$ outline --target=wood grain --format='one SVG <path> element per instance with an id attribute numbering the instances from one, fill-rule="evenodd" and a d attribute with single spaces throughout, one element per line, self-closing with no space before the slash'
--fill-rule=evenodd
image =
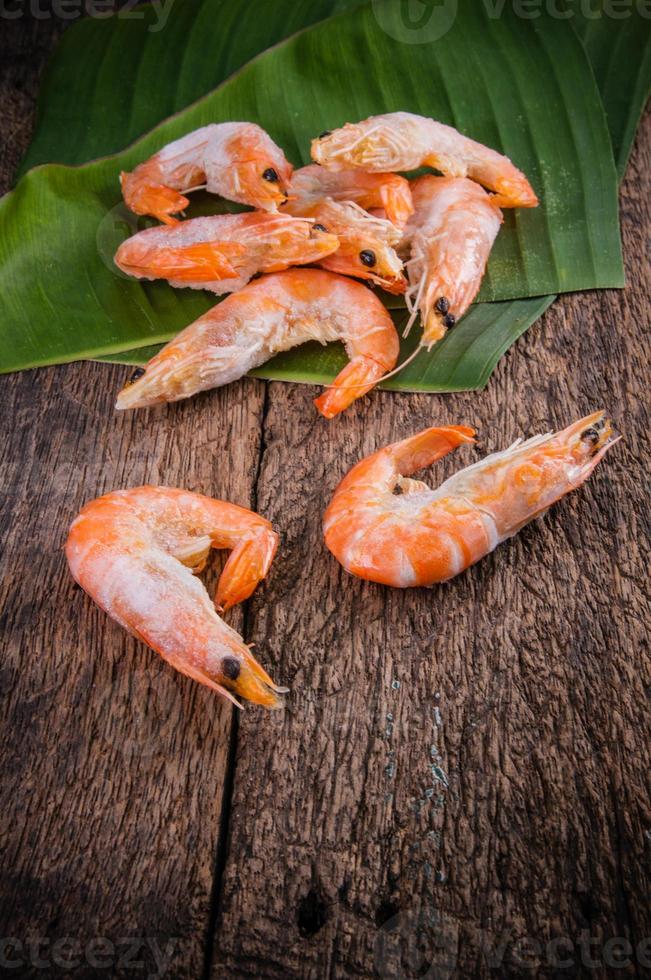
<path id="1" fill-rule="evenodd" d="M 83 503 L 104 491 L 151 482 L 185 487 L 252 506 L 263 392 L 259 381 L 200 400 L 189 412 L 172 409 L 118 416 L 111 406 L 125 369 L 87 364 L 20 374 L 4 381 L 5 417 L 12 420 L 3 435 L 3 568 L 0 586 L 4 654 L 2 665 L 3 867 L 0 935 L 62 937 L 122 939 L 133 935 L 174 943 L 173 975 L 195 977 L 201 973 L 205 952 L 231 730 L 231 708 L 208 690 L 177 674 L 113 623 L 71 582 L 62 549 L 68 526 Z M 241 629 L 243 612 L 234 610 L 228 621 Z"/>
<path id="2" fill-rule="evenodd" d="M 2 783 L 0 937 L 43 938 L 40 957 L 53 975 L 66 973 L 56 962 L 70 957 L 65 948 L 54 952 L 52 944 L 70 936 L 82 945 L 78 974 L 94 975 L 86 944 L 105 938 L 114 948 L 100 946 L 97 961 L 111 964 L 110 975 L 154 975 L 157 965 L 151 943 L 157 942 L 171 977 L 200 977 L 209 945 L 213 886 L 227 782 L 232 709 L 204 688 L 179 675 L 110 621 L 71 581 L 62 550 L 69 524 L 84 502 L 108 490 L 150 482 L 181 486 L 252 506 L 259 453 L 264 386 L 256 381 L 205 396 L 190 404 L 122 415 L 113 410 L 114 397 L 129 369 L 85 363 L 9 376 L 2 378 L 1 523 L 3 563 L 0 584 L 3 713 L 0 725 Z M 5 87 L 20 112 L 23 68 L 7 61 Z M 3 159 L 3 191 L 19 155 L 20 130 L 12 129 L 10 152 Z M 44 975 L 25 946 L 7 957 L 23 959 L 19 975 Z M 17 41 L 30 46 L 34 24 L 11 21 Z M 140 970 L 129 965 L 129 936 L 147 941 L 130 949 Z M 234 609 L 228 619 L 239 630 L 243 625 L 243 610 Z"/>
<path id="3" fill-rule="evenodd" d="M 48 968 L 27 961 L 12 975 L 337 978 L 613 976 L 614 936 L 635 944 L 651 934 L 646 898 L 651 816 L 648 800 L 649 570 L 648 502 L 649 268 L 651 117 L 646 116 L 622 194 L 622 217 L 629 282 L 627 291 L 566 296 L 508 353 L 484 393 L 440 397 L 375 393 L 330 424 L 315 415 L 312 388 L 248 381 L 174 407 L 118 416 L 111 406 L 125 369 L 107 365 L 79 364 L 0 378 L 3 418 L 0 463 L 2 568 L 0 590 L 2 648 L 0 937 L 50 941 L 78 938 L 84 951 L 74 969 L 56 964 L 52 945 L 40 949 Z M 173 672 L 106 618 L 70 581 L 61 550 L 68 525 L 83 502 L 107 490 L 149 481 L 185 486 L 257 508 L 282 532 L 282 546 L 266 587 L 232 617 L 278 682 L 292 687 L 283 713 L 247 709 L 234 723 L 230 709 L 205 690 Z M 485 453 L 601 406 L 610 410 L 625 436 L 588 485 L 459 579 L 433 590 L 392 591 L 348 577 L 324 548 L 320 526 L 324 506 L 341 476 L 361 455 L 434 421 L 477 424 Z M 4 189 L 28 139 L 40 66 L 59 27 L 55 21 L 2 23 L 3 106 L 10 124 L 2 129 L 0 178 Z M 642 949 L 615 975 L 647 975 L 651 951 Z M 476 456 L 464 449 L 429 475 L 436 481 Z M 116 945 L 93 954 L 110 965 L 96 969 L 87 944 L 102 937 Z M 141 966 L 123 962 L 128 936 L 148 940 L 134 952 Z"/>
<path id="4" fill-rule="evenodd" d="M 375 393 L 330 425 L 314 416 L 309 388 L 271 384 L 257 496 L 260 508 L 282 532 L 283 556 L 266 596 L 253 602 L 249 627 L 271 652 L 277 677 L 293 689 L 284 714 L 270 719 L 247 712 L 240 725 L 224 893 L 216 942 L 215 977 L 489 977 L 560 976 L 557 960 L 575 960 L 562 975 L 612 977 L 604 942 L 618 936 L 635 944 L 650 934 L 643 852 L 649 848 L 648 766 L 649 564 L 647 475 L 650 287 L 645 255 L 649 229 L 651 116 L 647 116 L 621 198 L 629 280 L 627 291 L 566 296 L 508 353 L 484 393 L 437 397 Z M 432 590 L 393 591 L 348 577 L 324 548 L 321 514 L 337 481 L 360 456 L 431 423 L 472 423 L 482 433 L 482 453 L 502 448 L 519 436 L 557 428 L 602 405 L 612 413 L 626 437 L 586 486 L 463 576 Z M 431 474 L 436 482 L 475 456 L 462 450 Z M 646 973 L 641 958 L 629 957 L 633 976 Z"/>

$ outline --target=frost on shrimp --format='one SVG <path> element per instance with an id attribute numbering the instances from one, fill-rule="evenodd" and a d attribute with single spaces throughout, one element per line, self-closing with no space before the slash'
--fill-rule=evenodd
<path id="1" fill-rule="evenodd" d="M 350 123 L 313 141 L 312 156 L 317 163 L 334 170 L 356 167 L 373 172 L 414 170 L 422 166 L 429 166 L 448 176 L 472 178 L 497 194 L 496 204 L 501 207 L 535 207 L 539 202 L 526 176 L 505 156 L 463 135 L 453 128 L 429 118 L 405 112 L 396 112 L 371 117 L 357 123 Z"/>
<path id="2" fill-rule="evenodd" d="M 334 234 L 338 240 L 338 248 L 319 262 L 322 267 L 331 271 L 369 281 L 394 294 L 403 294 L 407 286 L 403 263 L 395 248 L 401 240 L 401 232 L 390 221 L 371 215 L 353 202 L 336 201 L 326 198 L 309 208 L 309 212 L 316 220 L 318 224 Z M 296 206 L 292 213 L 299 213 L 300 206 Z"/>
<path id="3" fill-rule="evenodd" d="M 433 427 L 377 452 L 358 463 L 340 483 L 324 516 L 325 543 L 346 570 L 359 577 L 395 587 L 423 586 L 446 580 L 460 573 L 541 514 L 564 495 L 582 485 L 617 439 L 604 412 L 595 412 L 557 433 L 548 433 L 516 444 L 456 473 L 436 490 L 409 477 L 460 445 L 473 441 L 474 431 L 464 426 Z"/>
<path id="4" fill-rule="evenodd" d="M 398 174 L 386 173 L 366 173 L 355 169 L 333 171 L 317 165 L 309 165 L 294 172 L 288 192 L 288 210 L 294 204 L 303 209 L 294 213 L 309 213 L 310 206 L 316 206 L 325 198 L 338 202 L 352 202 L 367 211 L 379 209 L 384 211 L 388 220 L 398 228 L 402 228 L 413 212 L 413 206 L 409 182 Z"/>
<path id="5" fill-rule="evenodd" d="M 491 196 L 473 181 L 463 178 L 425 176 L 413 182 L 412 188 L 415 210 L 405 229 L 404 244 L 410 246 L 410 257 L 406 264 L 410 284 L 406 294 L 407 303 L 412 312 L 420 310 L 423 327 L 423 344 L 429 347 L 443 337 L 445 333 L 467 310 L 480 288 L 490 253 L 502 221 L 502 214 Z"/>
<path id="6" fill-rule="evenodd" d="M 311 219 L 292 217 L 288 215 L 251 212 L 237 215 L 219 215 L 192 219 L 170 226 L 158 226 L 139 232 L 122 243 L 115 256 L 115 262 L 122 271 L 141 279 L 165 278 L 174 286 L 209 290 L 217 294 L 224 294 L 241 288 L 257 273 L 279 271 L 290 266 L 316 262 L 335 251 L 340 246 L 336 235 L 325 232 Z"/>
<path id="7" fill-rule="evenodd" d="M 323 344 L 338 340 L 343 342 L 350 361 L 327 391 L 314 402 L 321 413 L 330 419 L 367 392 L 395 365 L 399 350 L 399 342 L 391 317 L 381 302 L 363 285 L 330 272 L 313 269 L 291 269 L 256 280 L 230 296 L 184 330 L 142 369 L 138 369 L 118 397 L 117 409 L 134 408 L 183 399 L 201 391 L 230 383 L 266 361 L 276 353 L 315 340 Z"/>
<path id="8" fill-rule="evenodd" d="M 217 586 L 216 605 L 225 609 L 249 597 L 267 573 L 279 541 L 268 520 L 244 508 L 179 489 L 146 486 L 110 493 L 87 504 L 72 523 L 65 549 L 72 576 L 100 607 L 128 631 L 148 644 L 176 669 L 234 701 L 232 693 L 269 707 L 278 707 L 280 692 L 253 656 L 241 637 L 219 617 L 204 587 L 194 574 L 202 570 L 211 547 L 232 549 Z"/>
<path id="9" fill-rule="evenodd" d="M 189 203 L 186 194 L 202 187 L 229 200 L 274 212 L 286 197 L 286 189 L 293 169 L 281 150 L 263 129 L 255 124 L 243 122 L 229 122 L 208 125 L 190 133 L 164 147 L 129 173 L 123 172 L 120 178 L 125 204 L 137 214 L 152 215 L 167 223 L 174 223 L 173 215 L 183 211 Z"/>

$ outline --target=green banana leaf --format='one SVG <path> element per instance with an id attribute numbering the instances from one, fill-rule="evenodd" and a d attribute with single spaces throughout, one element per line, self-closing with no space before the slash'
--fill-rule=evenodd
<path id="1" fill-rule="evenodd" d="M 45 73 L 39 96 L 35 134 L 20 167 L 18 177 L 34 166 L 53 162 L 76 165 L 118 152 L 168 117 L 204 96 L 254 57 L 293 34 L 335 13 L 358 5 L 362 0 L 276 0 L 267 4 L 256 0 L 172 0 L 163 16 L 149 3 L 105 17 L 89 16 L 72 25 L 63 36 Z"/>
<path id="2" fill-rule="evenodd" d="M 79 164 L 120 151 L 166 118 L 207 94 L 256 55 L 332 14 L 361 5 L 365 0 L 279 0 L 262 4 L 257 0 L 187 0 L 169 5 L 164 18 L 149 3 L 108 17 L 86 17 L 70 27 L 59 42 L 45 74 L 39 97 L 35 132 L 17 176 L 34 166 L 49 163 Z M 570 15 L 566 22 L 577 31 L 584 43 L 602 96 L 619 174 L 623 175 L 639 118 L 651 88 L 651 25 L 638 2 L 619 12 L 606 0 L 564 0 Z M 134 91 L 144 95 L 134 99 Z"/>
<path id="3" fill-rule="evenodd" d="M 415 44 L 395 43 L 401 28 L 399 3 L 376 4 L 329 20 L 256 59 L 221 88 L 120 155 L 73 171 L 53 166 L 32 171 L 0 205 L 0 273 L 3 277 L 4 324 L 9 325 L 2 355 L 4 370 L 118 351 L 168 338 L 211 304 L 202 294 L 172 290 L 162 283 L 144 285 L 125 280 L 111 270 L 110 254 L 130 229 L 117 202 L 117 174 L 179 134 L 215 118 L 252 118 L 264 124 L 297 162 L 303 158 L 313 132 L 374 112 L 405 108 L 447 120 L 488 143 L 503 146 L 533 178 L 546 205 L 537 211 L 509 215 L 483 288 L 483 298 L 535 295 L 553 290 L 622 284 L 616 213 L 614 169 L 600 103 L 585 56 L 567 25 L 545 16 L 534 23 L 507 14 L 491 21 L 477 5 L 465 2 L 444 40 Z M 522 308 L 513 321 L 514 336 L 522 332 Z M 468 372 L 462 385 L 473 388 L 479 381 Z M 34 288 L 27 293 L 23 287 L 28 277 Z M 463 357 L 455 375 L 464 376 Z"/>
<path id="4" fill-rule="evenodd" d="M 573 25 L 584 41 L 605 106 L 619 175 L 623 176 L 639 119 L 651 85 L 651 32 L 636 6 L 628 17 L 614 22 L 603 13 L 603 0 L 591 0 L 589 9 L 583 0 L 573 3 Z M 462 366 L 478 388 L 486 383 L 503 352 L 532 324 L 554 299 L 549 298 L 475 305 L 468 316 L 430 356 L 424 353 L 397 377 L 382 386 L 404 390 L 450 390 L 467 385 L 454 381 Z M 53 84 L 45 89 L 39 126 L 28 157 L 40 162 L 39 153 L 46 149 L 43 158 L 82 163 L 93 151 L 84 145 L 80 117 L 84 124 L 94 108 L 92 98 L 80 103 L 59 96 L 75 81 L 75 56 L 90 46 L 110 68 L 109 47 L 119 58 L 126 43 L 138 49 L 129 61 L 139 65 L 151 44 L 148 19 L 128 24 L 128 39 L 122 22 L 116 17 L 107 23 L 83 22 L 65 35 L 71 48 L 58 48 L 52 65 Z M 176 71 L 188 62 L 202 62 L 212 70 L 211 84 L 218 85 L 222 66 L 218 57 L 203 59 L 203 33 L 188 31 L 181 18 L 203 25 L 224 11 L 223 0 L 188 0 L 178 17 L 174 8 L 167 33 L 159 38 L 169 44 L 165 92 L 177 100 L 167 108 L 181 109 L 183 97 L 190 101 L 187 83 L 180 86 Z M 332 380 L 344 361 L 340 347 L 332 344 L 327 351 L 313 344 L 278 356 L 255 373 L 263 378 L 323 383 Z M 312 4 L 284 6 L 281 0 L 271 8 L 281 31 L 308 25 L 311 17 L 318 18 L 326 11 Z M 230 58 L 239 57 L 244 64 L 247 54 L 252 56 L 250 21 L 242 0 L 236 0 L 241 14 L 228 30 Z M 104 127 L 93 130 L 93 138 L 102 140 L 102 152 L 120 149 L 127 135 L 137 136 L 135 129 L 128 130 L 132 119 L 119 100 L 111 107 L 116 115 L 115 140 L 109 143 Z M 144 364 L 160 350 L 160 344 L 103 356 L 107 360 L 133 365 Z M 156 69 L 146 72 L 140 64 L 139 82 L 163 95 Z M 155 98 L 144 102 L 148 123 L 153 126 L 165 115 Z M 204 94 L 199 85 L 211 86 L 198 72 L 189 77 L 196 82 L 193 93 L 197 97 Z M 178 36 L 184 37 L 184 58 L 178 57 Z M 410 355 L 410 343 L 403 343 L 400 360 Z M 94 59 L 87 66 L 92 78 Z M 76 136 L 72 142 L 67 141 L 68 131 Z M 267 36 L 276 38 L 268 24 Z M 261 23 L 260 11 L 256 11 L 256 23 Z M 161 47 L 155 50 L 160 61 Z M 85 87 L 82 96 L 93 89 Z"/>
<path id="5" fill-rule="evenodd" d="M 602 0 L 567 0 L 568 8 L 573 14 L 572 22 L 583 42 L 592 65 L 605 109 L 619 177 L 623 178 L 632 147 L 637 126 L 651 89 L 651 9 L 643 16 L 641 3 L 632 3 L 629 9 L 618 9 Z"/>

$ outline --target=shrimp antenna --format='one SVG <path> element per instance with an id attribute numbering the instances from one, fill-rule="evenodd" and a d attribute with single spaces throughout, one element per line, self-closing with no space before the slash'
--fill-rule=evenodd
<path id="1" fill-rule="evenodd" d="M 416 304 L 411 310 L 410 315 L 405 326 L 403 330 L 402 337 L 407 338 L 416 319 L 417 319 L 419 311 L 418 300 Z"/>
<path id="2" fill-rule="evenodd" d="M 376 384 L 378 384 L 396 375 L 404 369 L 409 364 L 410 364 L 423 349 L 424 346 L 421 342 L 405 360 L 390 372 L 379 378 Z"/>

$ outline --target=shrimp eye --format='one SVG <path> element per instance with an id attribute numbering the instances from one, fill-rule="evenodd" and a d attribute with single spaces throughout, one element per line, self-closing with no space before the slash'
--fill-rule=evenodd
<path id="1" fill-rule="evenodd" d="M 137 367 L 133 372 L 129 379 L 128 384 L 133 384 L 142 377 L 145 373 L 145 368 L 141 367 Z"/>
<path id="2" fill-rule="evenodd" d="M 443 322 L 446 327 L 450 328 L 454 326 L 456 322 L 456 317 L 454 314 L 448 313 L 445 317 Z"/>
<path id="3" fill-rule="evenodd" d="M 329 136 L 330 136 L 332 131 L 324 131 L 319 135 L 318 139 L 323 139 Z"/>
<path id="4" fill-rule="evenodd" d="M 582 433 L 580 437 L 581 441 L 587 441 L 594 445 L 595 445 L 599 442 L 600 436 L 598 432 L 595 428 L 588 428 Z"/>
<path id="5" fill-rule="evenodd" d="M 240 662 L 235 657 L 225 657 L 222 662 L 222 672 L 225 677 L 233 681 L 237 680 L 240 674 L 241 668 Z"/>
<path id="6" fill-rule="evenodd" d="M 377 261 L 375 252 L 366 248 L 365 250 L 360 251 L 359 256 L 360 259 L 363 264 L 368 267 L 373 267 Z"/>
<path id="7" fill-rule="evenodd" d="M 321 231 L 322 232 L 327 233 L 327 229 L 323 224 L 319 223 L 315 223 L 312 228 L 317 231 Z"/>
<path id="8" fill-rule="evenodd" d="M 278 183 L 279 177 L 275 169 L 270 167 L 263 172 L 262 176 L 265 181 Z"/>
<path id="9" fill-rule="evenodd" d="M 439 312 L 443 315 L 447 314 L 449 310 L 449 300 L 445 296 L 441 296 L 436 302 L 435 306 L 438 312 Z"/>

